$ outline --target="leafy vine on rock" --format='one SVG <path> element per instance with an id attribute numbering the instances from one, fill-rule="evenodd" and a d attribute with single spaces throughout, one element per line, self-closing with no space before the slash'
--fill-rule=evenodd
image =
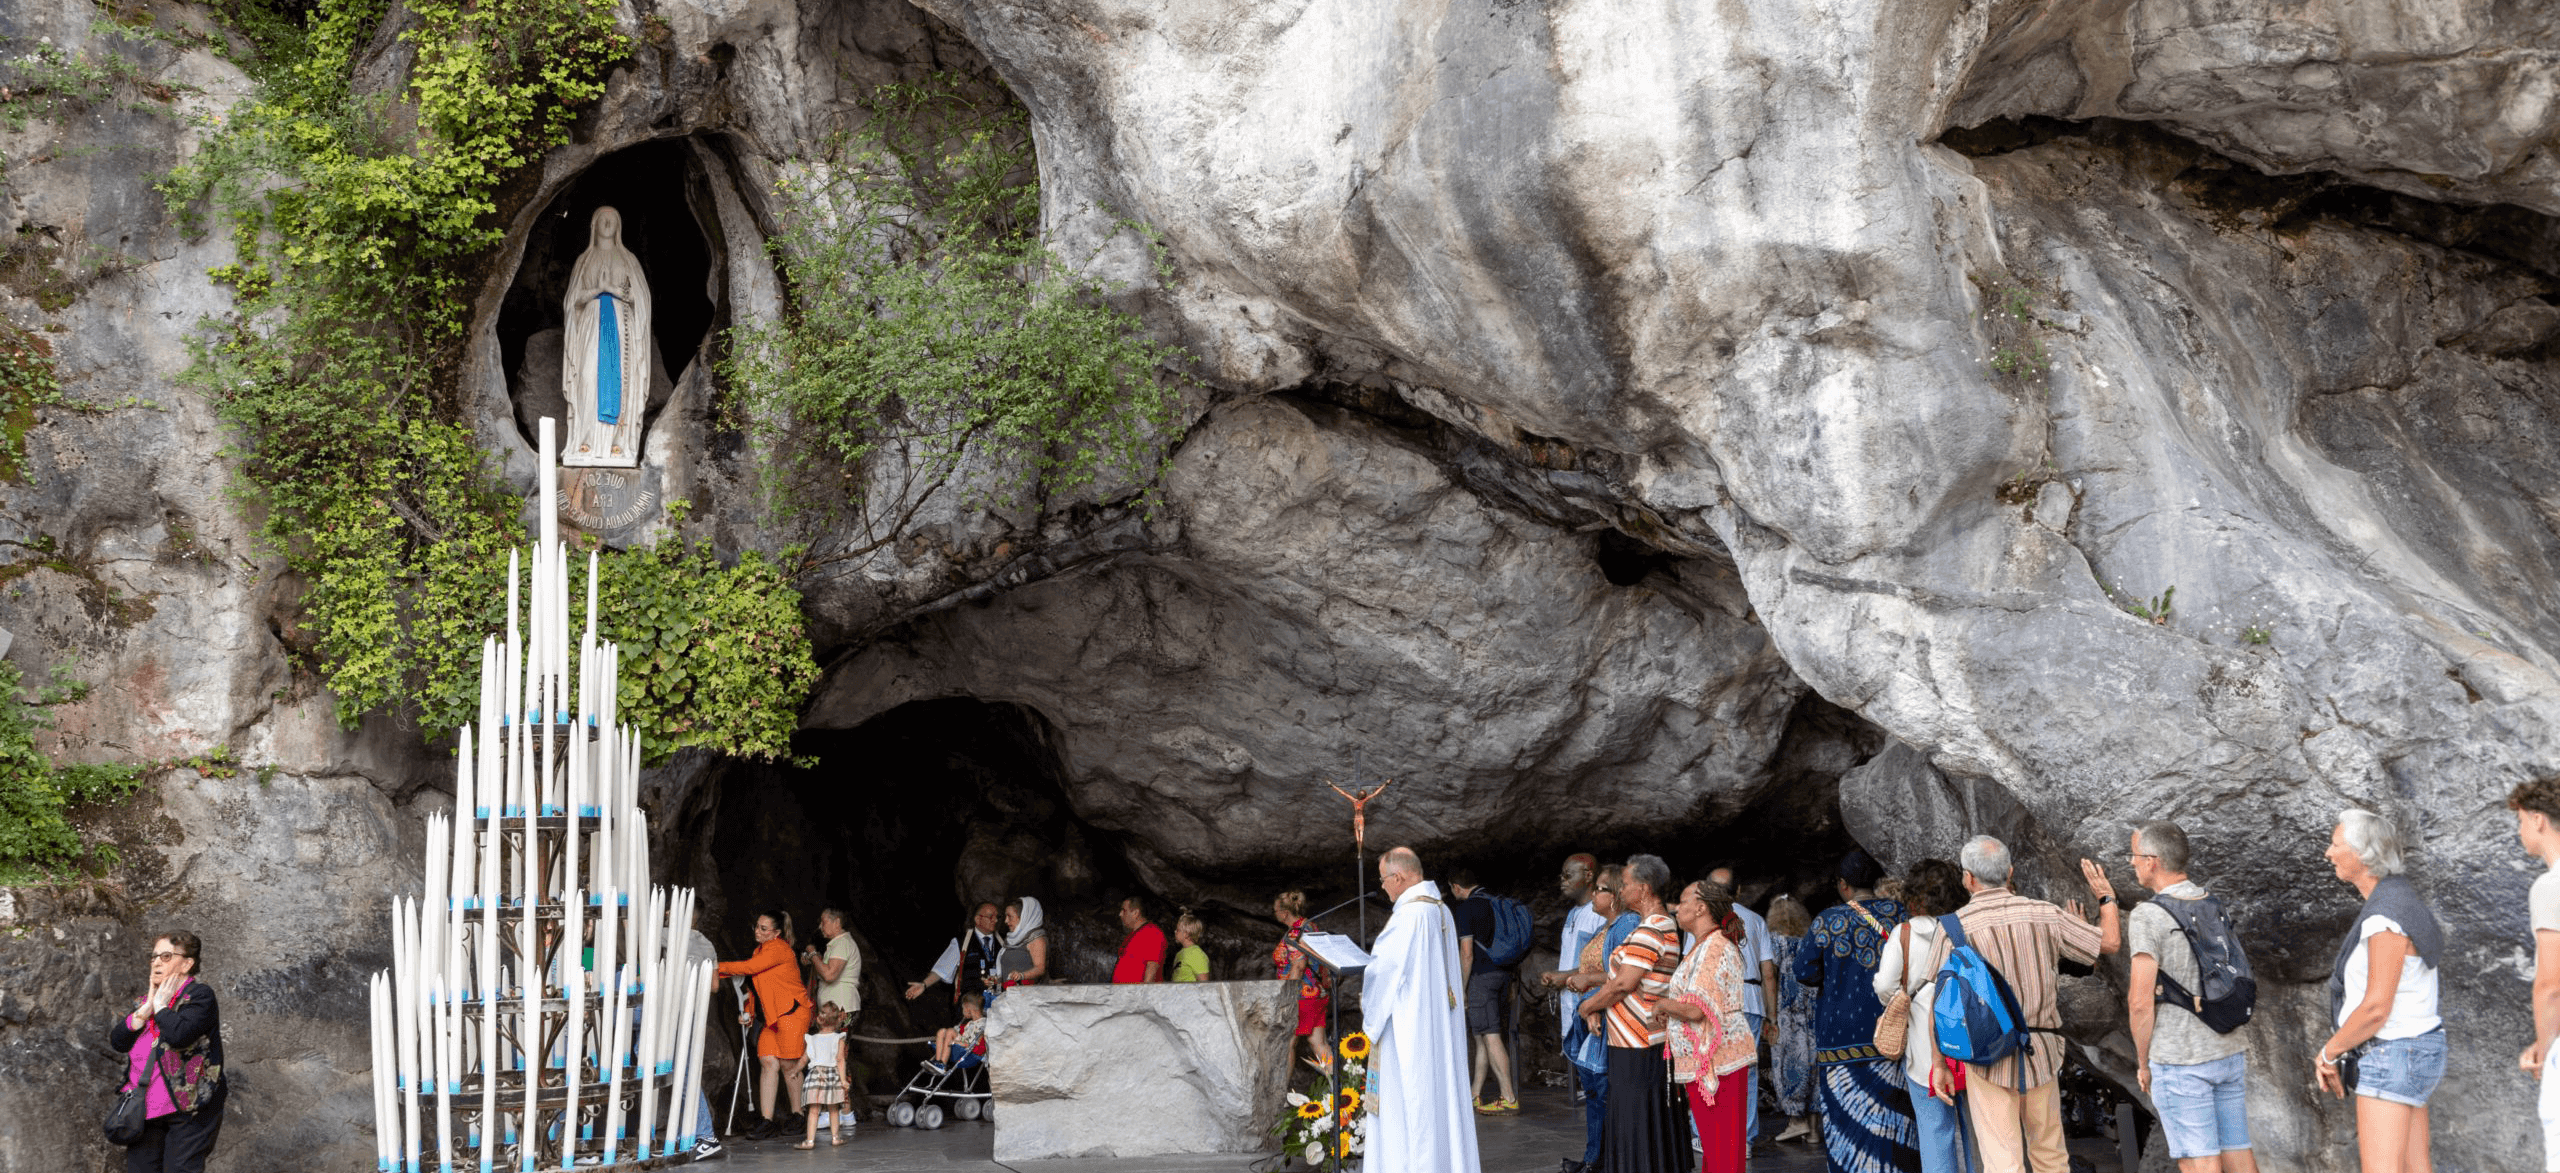
<path id="1" fill-rule="evenodd" d="M 958 491 L 974 506 L 1075 489 L 1114 475 L 1145 483 L 1157 476 L 1179 393 L 1171 375 L 1189 356 L 1149 336 L 1136 316 L 1107 301 L 1116 288 L 1053 253 L 1040 237 L 1035 163 L 1024 110 L 969 79 L 947 74 L 875 90 L 864 127 L 796 165 L 780 190 L 785 216 L 772 253 L 791 282 L 792 304 L 780 321 L 735 328 L 724 373 L 738 389 L 742 420 L 769 453 L 769 487 L 784 510 L 852 535 L 818 551 L 818 562 L 856 558 L 894 542 L 936 499 Z M 1128 225 L 1147 245 L 1164 277 L 1164 251 L 1143 226 Z"/>
<path id="2" fill-rule="evenodd" d="M 54 681 L 31 701 L 22 698 L 23 678 L 16 664 L 0 659 L 0 885 L 27 883 L 47 873 L 113 866 L 117 858 L 111 845 L 90 842 L 70 821 L 67 813 L 77 806 L 127 797 L 138 788 L 145 767 L 128 764 L 57 765 L 35 742 L 38 731 L 50 726 L 49 707 L 80 699 L 86 690 L 57 671 Z"/>
<path id="3" fill-rule="evenodd" d="M 258 90 L 162 188 L 193 229 L 210 210 L 228 225 L 236 259 L 212 273 L 235 292 L 236 312 L 203 333 L 189 377 L 240 436 L 232 455 L 262 513 L 261 537 L 303 583 L 303 620 L 342 724 L 378 709 L 409 706 L 430 739 L 452 730 L 475 713 L 480 640 L 503 622 L 505 550 L 524 543 L 518 502 L 495 481 L 451 392 L 476 268 L 503 239 L 498 187 L 564 137 L 571 121 L 602 94 L 604 69 L 630 51 L 612 0 L 407 0 L 402 38 L 416 53 L 407 87 L 393 94 L 359 94 L 350 81 L 387 8 L 381 0 L 320 0 L 299 23 L 252 0 L 235 0 L 226 11 L 258 45 Z M 658 661 L 626 659 L 625 695 L 639 699 L 646 743 L 772 754 L 793 724 L 808 682 L 792 665 L 808 657 L 791 587 L 774 575 L 721 570 L 705 556 L 640 553 L 611 559 L 681 594 L 702 623 L 749 622 L 766 662 L 757 689 L 661 687 L 646 678 Z M 693 711 L 693 705 L 749 701 L 757 722 Z"/>

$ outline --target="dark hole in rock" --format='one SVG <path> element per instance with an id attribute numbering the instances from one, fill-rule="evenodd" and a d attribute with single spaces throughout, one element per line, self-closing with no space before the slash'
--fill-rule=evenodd
<path id="1" fill-rule="evenodd" d="M 1614 530 L 1604 530 L 1599 534 L 1594 557 L 1607 581 L 1616 586 L 1634 586 L 1656 570 L 1670 570 L 1676 561 L 1673 557 Z"/>
<path id="2" fill-rule="evenodd" d="M 651 336 L 655 348 L 648 408 L 653 415 L 691 364 L 701 357 L 719 316 L 716 214 L 711 211 L 702 164 L 687 139 L 654 140 L 603 157 L 563 189 L 535 221 L 528 235 L 523 262 L 500 307 L 496 330 L 520 428 L 530 444 L 536 419 L 565 412 L 560 386 L 562 301 L 574 263 L 587 245 L 592 215 L 598 207 L 613 206 L 622 215 L 622 242 L 640 259 L 651 294 Z"/>
<path id="3" fill-rule="evenodd" d="M 689 824 L 691 882 L 701 887 L 706 929 L 726 960 L 748 953 L 756 915 L 774 907 L 791 912 L 803 944 L 815 941 L 817 912 L 827 905 L 846 909 L 863 958 L 862 1013 L 855 1034 L 915 1038 L 956 1017 L 947 985 L 910 1004 L 901 987 L 926 973 L 977 901 L 1035 895 L 1047 909 L 1052 973 L 1077 982 L 1107 981 L 1122 935 L 1104 907 L 1108 896 L 1138 889 L 1113 836 L 1085 825 L 1068 806 L 1052 732 L 1046 720 L 1027 706 L 954 698 L 909 703 L 848 730 L 808 730 L 795 737 L 794 753 L 816 761 L 809 769 L 739 761 L 717 765 L 702 787 L 706 810 Z M 914 1049 L 873 1047 L 856 1060 L 867 1086 L 885 1092 L 914 1065 Z"/>

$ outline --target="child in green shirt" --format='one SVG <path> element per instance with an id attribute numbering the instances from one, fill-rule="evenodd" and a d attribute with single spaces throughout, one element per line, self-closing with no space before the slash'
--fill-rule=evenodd
<path id="1" fill-rule="evenodd" d="M 1171 980 L 1177 982 L 1195 982 L 1208 980 L 1209 960 L 1198 944 L 1203 932 L 1203 925 L 1197 916 L 1185 908 L 1175 921 L 1175 939 L 1179 947 L 1175 956 Z"/>

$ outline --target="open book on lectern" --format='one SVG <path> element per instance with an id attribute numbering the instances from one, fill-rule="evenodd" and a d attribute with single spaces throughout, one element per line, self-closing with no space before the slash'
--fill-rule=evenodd
<path id="1" fill-rule="evenodd" d="M 1309 932 L 1301 935 L 1299 945 L 1329 968 L 1341 973 L 1362 971 L 1372 960 L 1372 955 L 1363 949 L 1350 937 L 1329 933 Z"/>

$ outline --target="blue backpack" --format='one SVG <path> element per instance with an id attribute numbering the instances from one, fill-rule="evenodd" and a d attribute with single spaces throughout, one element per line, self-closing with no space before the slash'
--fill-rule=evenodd
<path id="1" fill-rule="evenodd" d="M 1517 965 L 1529 952 L 1534 934 L 1533 918 L 1527 907 L 1519 901 L 1489 894 L 1482 894 L 1492 912 L 1495 925 L 1492 940 L 1485 945 L 1485 962 L 1493 967 L 1507 969 Z"/>
<path id="2" fill-rule="evenodd" d="M 1948 1059 L 1988 1065 L 2013 1054 L 2032 1053 L 2031 1034 L 2018 999 L 2010 985 L 1967 940 L 1958 917 L 1952 914 L 1938 918 L 1953 947 L 1939 971 L 1931 1012 L 1939 1051 Z"/>

